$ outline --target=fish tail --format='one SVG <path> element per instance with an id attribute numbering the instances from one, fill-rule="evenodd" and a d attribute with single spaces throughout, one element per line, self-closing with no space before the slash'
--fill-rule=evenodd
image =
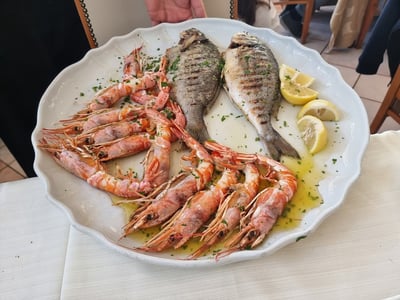
<path id="1" fill-rule="evenodd" d="M 206 141 L 211 139 L 209 135 L 208 131 L 203 119 L 197 119 L 197 122 L 188 123 L 186 126 L 186 130 L 198 141 L 201 143 L 203 143 Z"/>
<path id="2" fill-rule="evenodd" d="M 271 136 L 268 138 L 264 138 L 264 142 L 268 150 L 270 155 L 274 160 L 279 161 L 282 155 L 288 156 L 296 158 L 300 158 L 300 157 L 296 149 L 287 142 L 276 130 L 272 129 L 273 131 L 272 138 L 271 140 Z"/>

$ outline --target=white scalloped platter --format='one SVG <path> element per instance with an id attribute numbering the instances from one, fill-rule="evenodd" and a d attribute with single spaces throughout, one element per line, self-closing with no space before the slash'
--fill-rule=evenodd
<path id="1" fill-rule="evenodd" d="M 190 20 L 179 24 L 163 24 L 151 28 L 137 29 L 127 35 L 113 38 L 105 45 L 89 51 L 83 59 L 63 70 L 53 81 L 44 94 L 39 104 L 37 125 L 32 135 L 32 140 L 36 155 L 34 166 L 37 173 L 45 185 L 48 198 L 62 209 L 76 228 L 98 239 L 105 245 L 132 258 L 156 264 L 181 267 L 194 267 L 217 266 L 261 257 L 270 254 L 288 244 L 303 238 L 315 230 L 322 221 L 339 207 L 344 200 L 347 192 L 360 173 L 360 165 L 369 137 L 368 121 L 364 106 L 355 91 L 345 83 L 338 70 L 326 63 L 316 51 L 308 49 L 292 38 L 279 35 L 268 29 L 255 28 L 235 20 L 207 18 Z M 110 79 L 120 79 L 122 75 L 121 59 L 138 46 L 143 46 L 143 52 L 150 56 L 161 56 L 165 49 L 178 43 L 180 32 L 192 27 L 198 28 L 223 51 L 229 45 L 231 36 L 237 32 L 246 31 L 256 35 L 267 43 L 272 50 L 279 64 L 287 64 L 317 78 L 311 87 L 319 92 L 319 97 L 332 101 L 340 109 L 341 121 L 328 123 L 329 143 L 325 150 L 314 156 L 308 171 L 321 179 L 316 182 L 321 197 L 313 208 L 295 208 L 303 211 L 295 226 L 282 227 L 272 231 L 261 245 L 252 250 L 245 250 L 233 253 L 217 261 L 211 253 L 196 260 L 184 260 L 188 253 L 177 252 L 149 253 L 128 249 L 140 245 L 140 241 L 130 238 L 120 239 L 126 219 L 123 209 L 112 205 L 110 195 L 91 187 L 83 180 L 62 169 L 47 153 L 36 146 L 41 137 L 41 129 L 55 127 L 58 121 L 69 117 L 84 107 L 94 94 L 93 87 L 108 84 Z M 208 129 L 212 138 L 239 151 L 251 153 L 264 151 L 253 128 L 231 103 L 222 89 L 217 100 L 205 118 Z M 307 156 L 296 125 L 296 115 L 299 109 L 283 101 L 274 127 L 297 149 L 302 156 Z M 142 155 L 118 161 L 123 166 L 142 168 L 140 164 Z"/>

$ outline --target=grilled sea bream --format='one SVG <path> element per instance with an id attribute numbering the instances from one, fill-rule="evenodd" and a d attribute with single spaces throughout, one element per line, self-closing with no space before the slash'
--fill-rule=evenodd
<path id="1" fill-rule="evenodd" d="M 243 113 L 256 129 L 261 139 L 265 144 L 271 157 L 276 160 L 280 159 L 281 155 L 286 155 L 294 157 L 299 157 L 297 152 L 273 127 L 271 123 L 271 117 L 276 117 L 278 112 L 281 101 L 279 71 L 279 66 L 272 52 L 268 46 L 257 37 L 243 32 L 232 35 L 231 42 L 227 50 L 222 54 L 225 61 L 223 72 L 224 82 L 224 87 L 232 100 Z"/>
<path id="2" fill-rule="evenodd" d="M 166 55 L 169 63 L 167 73 L 168 80 L 171 86 L 170 97 L 180 105 L 184 113 L 187 120 L 186 130 L 198 141 L 203 142 L 209 139 L 209 135 L 203 117 L 206 112 L 208 107 L 212 105 L 220 89 L 221 69 L 221 55 L 217 47 L 201 32 L 195 28 L 191 28 L 180 33 L 180 39 L 179 44 L 166 50 Z"/>

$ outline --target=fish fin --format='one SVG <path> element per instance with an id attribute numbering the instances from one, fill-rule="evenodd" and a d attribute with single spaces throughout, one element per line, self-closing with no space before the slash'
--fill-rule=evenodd
<path id="1" fill-rule="evenodd" d="M 264 139 L 264 142 L 267 148 L 270 155 L 274 160 L 279 161 L 282 155 L 284 155 L 296 158 L 300 158 L 300 157 L 296 149 L 287 142 L 277 131 L 273 129 L 273 139 Z"/>
<path id="2" fill-rule="evenodd" d="M 216 101 L 216 100 L 219 96 L 221 89 L 221 81 L 216 87 L 216 88 L 214 92 L 214 96 L 212 100 L 208 103 L 204 110 L 203 116 L 204 115 L 208 114 L 210 110 L 211 110 L 213 106 Z"/>
<path id="3" fill-rule="evenodd" d="M 280 94 L 276 97 L 278 97 L 279 101 L 274 101 L 274 102 L 271 109 L 271 114 L 277 121 L 278 119 L 278 115 L 279 111 L 283 98 Z"/>

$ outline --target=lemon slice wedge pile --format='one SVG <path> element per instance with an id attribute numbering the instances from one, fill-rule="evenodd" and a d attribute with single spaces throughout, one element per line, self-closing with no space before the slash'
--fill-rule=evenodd
<path id="1" fill-rule="evenodd" d="M 294 105 L 302 106 L 297 115 L 297 123 L 300 135 L 310 154 L 315 154 L 323 150 L 328 145 L 328 131 L 323 121 L 337 121 L 341 118 L 338 108 L 330 101 L 321 99 L 317 99 L 319 94 L 318 92 L 310 87 L 315 80 L 315 78 L 292 67 L 282 64 L 279 70 L 279 76 L 281 83 L 281 94 L 288 102 Z"/>

